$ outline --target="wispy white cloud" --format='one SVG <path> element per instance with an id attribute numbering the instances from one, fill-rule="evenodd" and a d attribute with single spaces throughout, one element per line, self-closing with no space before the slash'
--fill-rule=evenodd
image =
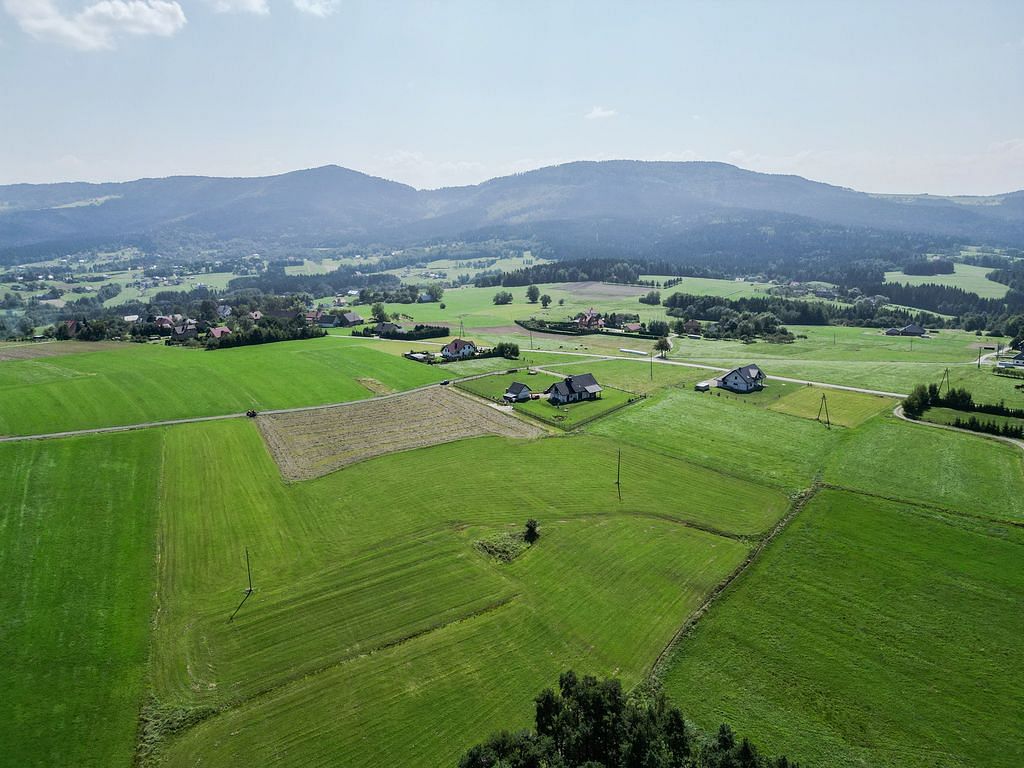
<path id="1" fill-rule="evenodd" d="M 310 15 L 322 18 L 327 17 L 336 12 L 338 5 L 338 0 L 292 0 L 294 7 L 301 12 Z"/>
<path id="2" fill-rule="evenodd" d="M 219 13 L 249 13 L 257 15 L 266 15 L 270 13 L 270 9 L 267 0 L 212 0 L 212 5 L 214 10 Z"/>
<path id="3" fill-rule="evenodd" d="M 614 117 L 618 114 L 617 110 L 612 108 L 608 108 L 601 106 L 594 106 L 589 112 L 584 115 L 585 119 L 590 120 L 608 119 Z"/>
<path id="4" fill-rule="evenodd" d="M 187 22 L 184 11 L 176 0 L 101 0 L 88 5 L 73 15 L 66 15 L 58 9 L 52 0 L 3 0 L 4 8 L 25 32 L 38 39 L 54 42 L 84 51 L 94 51 L 114 48 L 118 37 L 125 35 L 143 36 L 148 35 L 167 37 L 176 34 Z"/>

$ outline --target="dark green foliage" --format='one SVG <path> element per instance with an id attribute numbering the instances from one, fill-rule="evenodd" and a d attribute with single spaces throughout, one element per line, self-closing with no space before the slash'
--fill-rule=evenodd
<path id="1" fill-rule="evenodd" d="M 246 331 L 238 330 L 219 339 L 209 337 L 206 341 L 206 349 L 221 349 L 276 342 L 315 338 L 327 335 L 326 331 L 317 327 L 311 327 L 301 322 L 293 322 L 285 324 L 275 322 L 271 317 Z"/>
<path id="2" fill-rule="evenodd" d="M 907 275 L 928 275 L 951 274 L 955 272 L 955 263 L 947 259 L 929 259 L 927 260 L 918 260 L 909 262 L 903 266 L 903 273 Z"/>
<path id="3" fill-rule="evenodd" d="M 527 298 L 530 303 L 536 303 L 540 297 L 540 290 L 536 285 L 532 284 L 527 288 L 526 295 Z"/>
<path id="4" fill-rule="evenodd" d="M 513 297 L 511 293 L 507 291 L 498 291 L 493 298 L 493 303 L 496 305 L 504 305 L 512 303 Z"/>
<path id="5" fill-rule="evenodd" d="M 661 304 L 661 295 L 659 291 L 655 290 L 652 290 L 639 298 L 639 302 L 642 303 L 656 306 Z"/>
<path id="6" fill-rule="evenodd" d="M 524 539 L 528 544 L 532 544 L 538 540 L 540 536 L 539 529 L 539 522 L 533 518 L 527 520 L 525 528 Z"/>
<path id="7" fill-rule="evenodd" d="M 774 760 L 761 757 L 753 744 L 744 738 L 737 746 L 735 735 L 727 725 L 722 725 L 714 739 L 698 740 L 678 709 L 669 706 L 661 694 L 645 699 L 628 696 L 617 679 L 600 680 L 590 676 L 579 678 L 572 670 L 561 674 L 558 692 L 551 689 L 544 690 L 535 698 L 535 726 L 533 731 L 499 732 L 467 752 L 459 763 L 460 768 L 699 768 L 798 768 L 784 757 Z"/>
<path id="8" fill-rule="evenodd" d="M 540 296 L 540 300 L 542 307 L 546 309 L 551 303 L 552 300 L 549 294 L 545 294 Z"/>
<path id="9" fill-rule="evenodd" d="M 508 359 L 518 359 L 520 350 L 518 344 L 510 342 L 500 342 L 492 348 L 492 356 L 502 357 Z"/>
<path id="10" fill-rule="evenodd" d="M 669 332 L 669 327 L 667 322 L 660 320 L 652 320 L 646 324 L 646 332 L 650 335 L 661 337 L 667 336 Z"/>
<path id="11" fill-rule="evenodd" d="M 509 563 L 525 552 L 528 547 L 524 534 L 518 533 L 503 532 L 474 542 L 475 548 L 483 554 L 504 563 Z"/>

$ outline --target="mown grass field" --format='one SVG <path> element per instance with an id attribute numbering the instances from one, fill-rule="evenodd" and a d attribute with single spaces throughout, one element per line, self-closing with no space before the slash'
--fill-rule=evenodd
<path id="1" fill-rule="evenodd" d="M 816 422 L 771 411 L 752 402 L 672 388 L 654 396 L 638 408 L 632 406 L 585 427 L 587 432 L 605 436 L 624 445 L 629 444 L 684 459 L 730 475 L 745 477 L 792 492 L 808 487 L 840 439 L 838 430 L 830 431 Z"/>
<path id="2" fill-rule="evenodd" d="M 374 392 L 359 383 L 358 378 L 374 379 L 395 390 L 408 389 L 456 375 L 452 367 L 422 365 L 350 342 L 326 338 L 210 351 L 130 344 L 100 352 L 0 363 L 0 435 L 31 434 L 241 412 L 253 407 L 259 410 L 348 401 L 372 396 Z"/>
<path id="3" fill-rule="evenodd" d="M 155 531 L 158 524 L 163 432 L 153 431 L 46 442 L 0 445 L 0 580 L 0 641 L 5 657 L 0 669 L 4 716 L 0 720 L 1 763 L 13 766 L 131 766 L 135 748 L 138 712 L 144 694 L 153 601 Z"/>
<path id="4" fill-rule="evenodd" d="M 988 279 L 986 275 L 994 270 L 990 267 L 986 267 L 960 263 L 954 263 L 954 274 L 926 275 L 907 275 L 899 271 L 885 272 L 885 282 L 912 285 L 934 284 L 957 288 L 974 293 L 983 298 L 1002 298 L 1009 291 L 1008 286 Z"/>
<path id="5" fill-rule="evenodd" d="M 1024 542 L 1020 529 L 953 518 L 908 506 L 847 493 L 823 491 L 678 647 L 664 679 L 667 695 L 707 729 L 725 721 L 746 733 L 757 733 L 763 750 L 786 753 L 804 764 L 842 768 L 867 765 L 885 768 L 967 768 L 971 766 L 1014 768 L 1024 762 L 1020 739 L 991 738 L 993 734 L 1019 734 L 1024 728 L 1024 660 L 1020 639 L 1024 579 L 1019 568 Z"/>
<path id="6" fill-rule="evenodd" d="M 841 448 L 828 457 L 824 480 L 845 487 L 920 504 L 929 504 L 970 514 L 1000 520 L 1024 520 L 1024 496 L 1020 493 L 1024 480 L 1024 462 L 1019 448 L 969 433 L 959 433 L 901 421 L 889 416 L 872 420 L 844 434 Z"/>
<path id="7" fill-rule="evenodd" d="M 565 437 L 525 443 L 485 437 L 376 459 L 310 482 L 284 487 L 250 423 L 224 422 L 169 429 L 164 486 L 159 626 L 155 638 L 154 685 L 160 705 L 220 712 L 181 736 L 168 739 L 159 750 L 169 765 L 189 763 L 200 753 L 215 762 L 283 760 L 283 764 L 306 764 L 327 758 L 348 765 L 445 763 L 492 728 L 526 720 L 532 690 L 567 664 L 638 680 L 684 615 L 748 551 L 744 543 L 678 524 L 680 520 L 735 533 L 762 531 L 784 512 L 788 499 L 781 493 L 669 459 L 666 476 L 652 483 L 648 470 L 656 455 L 635 451 L 623 460 L 623 501 L 618 502 L 614 489 L 615 445 L 595 437 Z M 541 543 L 509 566 L 487 560 L 471 544 L 483 534 L 522 525 L 526 511 L 542 520 Z M 225 621 L 245 585 L 243 550 L 250 547 L 257 592 L 231 625 Z M 455 493 L 433 492 L 439 467 L 466 467 L 470 480 Z M 586 454 L 594 471 L 566 474 L 551 469 Z M 218 455 L 237 457 L 233 472 L 218 472 Z"/>
<path id="8" fill-rule="evenodd" d="M 839 390 L 827 390 L 819 387 L 801 386 L 769 405 L 770 410 L 810 419 L 815 419 L 823 422 L 827 419 L 831 424 L 847 427 L 855 427 L 879 413 L 892 410 L 898 401 L 894 399 Z"/>

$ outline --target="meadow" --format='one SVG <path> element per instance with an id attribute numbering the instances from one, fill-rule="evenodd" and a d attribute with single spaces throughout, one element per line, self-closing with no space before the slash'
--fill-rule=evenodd
<path id="1" fill-rule="evenodd" d="M 787 508 L 786 496 L 738 479 L 725 483 L 714 473 L 678 461 L 666 477 L 652 484 L 646 471 L 656 456 L 637 451 L 623 462 L 623 500 L 619 503 L 614 488 L 615 445 L 595 437 L 562 437 L 524 443 L 500 438 L 481 438 L 373 459 L 313 481 L 283 486 L 251 423 L 223 422 L 168 430 L 159 601 L 160 624 L 155 635 L 154 690 L 161 708 L 209 716 L 184 735 L 161 742 L 160 754 L 169 765 L 190 762 L 197 753 L 228 762 L 251 759 L 260 765 L 275 754 L 287 764 L 311 760 L 326 750 L 345 765 L 396 764 L 443 762 L 508 716 L 520 722 L 529 706 L 529 691 L 567 662 L 592 670 L 618 670 L 636 682 L 685 614 L 748 551 L 742 542 L 695 529 L 693 524 L 735 534 L 764 530 Z M 521 525 L 528 513 L 541 519 L 541 542 L 509 566 L 487 560 L 471 544 L 480 535 Z M 242 553 L 249 546 L 257 592 L 230 625 L 225 621 L 246 583 Z M 460 484 L 460 494 L 431 491 L 441 467 L 466 467 L 471 481 Z M 581 454 L 604 472 L 564 474 L 553 469 Z M 275 753 L 285 734 L 295 734 L 306 749 Z M 219 455 L 232 455 L 238 464 L 230 474 L 218 470 Z M 383 668 L 404 670 L 401 676 L 381 674 Z M 346 713 L 325 721 L 315 713 Z M 497 689 L 493 674 L 509 683 Z"/>
<path id="2" fill-rule="evenodd" d="M 0 576 L 5 586 L 0 593 L 0 642 L 6 651 L 0 673 L 5 715 L 0 720 L 0 740 L 7 765 L 130 765 L 134 755 L 139 707 L 146 687 L 154 569 L 154 544 L 158 521 L 163 432 L 154 430 L 111 436 L 94 436 L 47 442 L 0 445 Z"/>
<path id="3" fill-rule="evenodd" d="M 992 268 L 961 263 L 954 263 L 954 274 L 924 275 L 906 275 L 899 271 L 885 273 L 885 282 L 912 285 L 934 284 L 958 288 L 974 293 L 983 298 L 1003 298 L 1009 289 L 1006 285 L 988 279 L 986 275 L 994 270 Z"/>
<path id="4" fill-rule="evenodd" d="M 1024 761 L 1019 739 L 992 738 L 992 734 L 1017 734 L 1024 728 L 1021 692 L 1024 687 L 1024 661 L 1019 640 L 1024 583 L 1019 567 L 1024 545 L 1021 529 L 955 518 L 909 506 L 843 492 L 823 491 L 678 647 L 663 679 L 666 693 L 705 729 L 722 722 L 758 735 L 762 749 L 800 759 L 801 764 L 838 767 L 961 768 L 980 765 L 1013 768 Z"/>
<path id="5" fill-rule="evenodd" d="M 376 392 L 359 382 L 359 378 L 374 380 L 393 390 L 404 390 L 457 375 L 458 366 L 426 366 L 363 346 L 355 341 L 325 338 L 219 350 L 212 352 L 155 345 L 125 344 L 91 353 L 89 344 L 80 343 L 84 353 L 0 363 L 0 435 L 32 434 L 243 412 L 251 407 L 260 410 L 349 401 L 372 396 Z"/>

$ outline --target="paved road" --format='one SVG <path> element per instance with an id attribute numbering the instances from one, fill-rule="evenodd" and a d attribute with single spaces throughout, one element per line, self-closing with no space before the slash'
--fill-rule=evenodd
<path id="1" fill-rule="evenodd" d="M 786 377 L 768 375 L 768 379 L 838 390 L 903 399 L 908 395 L 904 393 L 897 393 L 858 387 L 840 385 Z M 650 357 L 633 357 L 562 351 L 558 350 L 529 350 L 533 353 L 567 355 L 593 358 L 597 361 L 602 360 L 624 360 L 650 365 Z M 731 369 L 702 364 L 655 358 L 655 364 L 679 366 L 704 370 L 720 373 Z"/>
<path id="2" fill-rule="evenodd" d="M 0 438 L 0 443 L 61 438 L 85 435 L 131 431 L 141 429 L 225 420 L 230 419 L 245 418 L 247 414 L 243 412 L 219 415 L 146 422 L 141 423 L 28 435 L 4 436 Z M 412 393 L 427 390 L 438 386 L 437 382 L 406 390 L 363 399 L 318 405 L 281 409 L 259 410 L 260 415 L 271 415 L 303 412 L 351 406 L 374 400 L 385 400 Z M 502 370 L 451 379 L 452 384 L 506 373 Z"/>
<path id="3" fill-rule="evenodd" d="M 29 435 L 0 437 L 0 443 L 68 437 L 82 435 L 129 431 L 140 429 L 241 418 L 245 417 L 245 413 L 232 413 L 222 415 L 147 422 L 134 424 Z M 301 412 L 349 406 L 371 400 L 383 400 L 414 392 L 425 390 L 438 384 L 430 384 L 403 391 L 359 400 L 284 409 L 263 410 L 259 413 L 268 415 Z M 767 376 L 772 380 L 814 386 L 829 389 L 903 399 L 906 394 L 778 376 Z M 529 353 L 571 356 L 591 359 L 597 362 L 604 360 L 622 360 L 649 365 L 650 357 L 643 357 L 535 349 Z M 716 372 L 723 372 L 730 369 L 696 363 L 654 358 L 655 364 L 677 366 Z M 453 383 L 471 380 L 505 373 L 501 370 L 452 379 Z M 991 436 L 1014 444 L 1024 449 L 1024 443 L 996 436 Z M 981 357 L 983 365 L 995 357 L 995 353 L 990 353 Z M 557 376 L 560 372 L 533 366 L 539 370 Z M 331 338 L 354 338 L 332 335 Z M 947 427 L 959 432 L 965 431 Z M 930 425 L 940 427 L 945 425 Z"/>
<path id="4" fill-rule="evenodd" d="M 904 415 L 902 405 L 897 405 L 893 411 L 893 415 L 898 418 L 913 424 L 947 430 L 1003 442 L 1024 450 L 1024 441 L 1017 439 L 959 428 L 954 426 L 941 424 L 920 420 L 910 419 Z"/>

